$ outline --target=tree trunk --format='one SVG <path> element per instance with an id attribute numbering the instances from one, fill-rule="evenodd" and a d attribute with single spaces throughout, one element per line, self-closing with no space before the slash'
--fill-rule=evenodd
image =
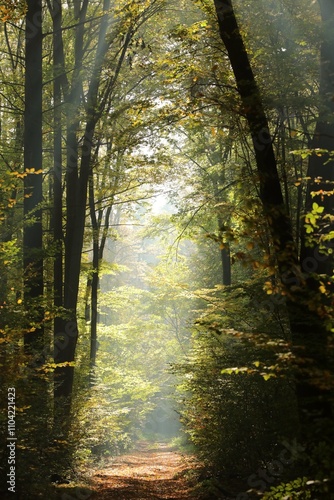
<path id="1" fill-rule="evenodd" d="M 231 285 L 232 278 L 231 269 L 230 246 L 228 242 L 224 242 L 224 247 L 220 249 L 220 254 L 222 269 L 222 282 L 225 287 Z M 217 203 L 223 202 L 219 188 L 219 177 L 221 177 L 221 180 L 224 181 L 222 173 L 220 176 L 216 176 L 213 180 L 213 186 L 215 199 Z M 224 230 L 223 228 L 227 221 L 222 218 L 221 214 L 218 214 L 217 219 L 218 228 L 219 234 L 222 234 Z"/>
<path id="2" fill-rule="evenodd" d="M 42 252 L 43 242 L 42 219 L 42 160 L 42 13 L 41 0 L 27 0 L 25 47 L 25 100 L 24 123 L 24 164 L 25 172 L 29 171 L 24 180 L 25 197 L 24 202 L 24 211 L 25 221 L 23 237 L 24 291 L 24 297 L 27 307 L 30 311 L 32 319 L 38 325 L 35 331 L 25 335 L 25 346 L 28 353 L 35 351 L 42 352 L 44 331 L 42 323 L 43 315 L 42 306 L 40 302 L 43 296 L 43 261 Z"/>
<path id="3" fill-rule="evenodd" d="M 57 309 L 63 305 L 63 220 L 62 197 L 63 193 L 62 186 L 62 114 L 61 110 L 62 100 L 62 79 L 65 72 L 64 67 L 64 57 L 61 32 L 62 20 L 62 4 L 61 0 L 54 0 L 52 8 L 53 30 L 53 76 L 54 80 L 53 85 L 54 111 L 54 130 L 53 159 L 54 163 L 53 174 L 53 206 L 52 227 L 55 246 L 54 273 L 54 305 Z M 55 338 L 63 328 L 63 320 L 57 312 L 54 323 Z"/>
<path id="4" fill-rule="evenodd" d="M 99 236 L 100 232 L 102 211 L 101 210 L 98 218 L 96 216 L 93 179 L 91 176 L 89 184 L 89 197 L 90 213 L 93 235 L 93 248 L 92 271 L 92 275 L 90 283 L 91 285 L 91 304 L 90 313 L 91 327 L 90 350 L 90 368 L 92 373 L 95 366 L 97 349 L 97 333 L 98 313 L 97 309 L 98 305 L 99 270 Z"/>
<path id="5" fill-rule="evenodd" d="M 75 9 L 77 4 L 74 4 L 75 14 L 78 23 L 75 29 L 75 62 L 71 90 L 63 71 L 59 71 L 59 78 L 62 78 L 62 87 L 65 99 L 66 125 L 66 171 L 65 175 L 66 185 L 66 232 L 64 242 L 64 282 L 62 286 L 63 300 L 63 306 L 68 309 L 66 321 L 59 319 L 55 330 L 54 359 L 55 363 L 72 363 L 55 369 L 55 385 L 54 392 L 56 411 L 55 417 L 59 427 L 65 428 L 69 423 L 74 372 L 73 362 L 78 331 L 76 313 L 78 286 L 76 291 L 71 275 L 71 266 L 74 258 L 81 260 L 81 247 L 75 236 L 77 211 L 79 207 L 77 206 L 78 186 L 79 179 L 78 166 L 79 159 L 77 131 L 79 127 L 79 119 L 76 115 L 80 104 L 80 95 L 83 47 L 84 23 L 87 10 L 87 1 L 84 1 L 80 10 Z M 58 37 L 58 42 L 55 46 L 55 58 L 63 70 L 65 66 L 62 50 L 62 41 Z M 59 23 L 59 17 L 61 13 L 59 4 L 54 4 L 54 22 Z M 58 31 L 60 38 L 62 33 Z"/>
<path id="6" fill-rule="evenodd" d="M 98 314 L 98 294 L 100 278 L 99 279 L 100 265 L 103 255 L 107 236 L 110 222 L 110 218 L 112 207 L 112 202 L 107 208 L 104 215 L 104 223 L 102 228 L 103 213 L 104 209 L 100 209 L 97 218 L 95 203 L 93 178 L 91 176 L 89 184 L 89 200 L 90 212 L 93 234 L 93 248 L 92 271 L 92 278 L 90 279 L 91 293 L 91 307 L 90 311 L 91 329 L 91 339 L 90 360 L 91 372 L 94 369 L 96 360 L 97 348 L 97 336 Z"/>
<path id="7" fill-rule="evenodd" d="M 23 241 L 24 289 L 24 299 L 28 331 L 24 336 L 24 346 L 28 359 L 31 374 L 26 384 L 27 388 L 25 422 L 29 422 L 29 434 L 28 441 L 20 452 L 20 460 L 22 465 L 31 459 L 31 450 L 46 449 L 48 444 L 48 425 L 49 419 L 48 388 L 48 380 L 37 370 L 46 362 L 46 342 L 44 328 L 44 318 L 43 295 L 44 288 L 43 269 L 43 242 L 42 209 L 43 196 L 42 189 L 43 178 L 42 173 L 42 6 L 41 0 L 27 0 L 25 43 L 25 100 L 24 123 L 24 168 L 27 175 L 24 179 L 24 200 L 23 204 L 24 214 Z M 38 472 L 31 465 L 30 473 L 32 484 L 37 483 L 39 479 Z"/>
<path id="8" fill-rule="evenodd" d="M 334 2 L 330 0 L 319 0 L 322 23 L 322 40 L 320 54 L 320 84 L 319 88 L 320 104 L 319 114 L 312 142 L 311 149 L 317 149 L 334 152 L 334 125 L 333 121 L 334 109 Z M 334 200 L 332 192 L 334 188 L 334 160 L 329 158 L 329 154 L 325 152 L 319 156 L 313 153 L 310 157 L 307 176 L 311 179 L 308 184 L 305 207 L 307 212 L 312 211 L 312 204 L 315 202 L 324 207 L 324 215 L 333 214 Z M 317 248 L 307 245 L 307 236 L 305 232 L 302 236 L 301 259 L 302 267 L 305 272 L 311 272 L 333 276 L 333 256 L 319 253 Z M 334 224 L 326 219 L 321 225 L 319 232 L 319 238 L 324 236 L 334 229 Z M 333 248 L 333 243 L 328 242 L 324 248 Z M 312 192 L 317 194 L 312 196 Z"/>

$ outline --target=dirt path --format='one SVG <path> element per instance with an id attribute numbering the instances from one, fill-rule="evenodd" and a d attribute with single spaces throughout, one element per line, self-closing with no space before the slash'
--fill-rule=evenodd
<path id="1" fill-rule="evenodd" d="M 183 474 L 186 470 L 191 468 L 191 458 L 186 460 L 181 454 L 169 448 L 164 444 L 157 445 L 153 448 L 146 444 L 141 444 L 137 451 L 113 459 L 108 466 L 96 472 L 93 478 L 95 492 L 91 498 L 95 499 L 126 500 L 192 500 L 196 498 Z"/>

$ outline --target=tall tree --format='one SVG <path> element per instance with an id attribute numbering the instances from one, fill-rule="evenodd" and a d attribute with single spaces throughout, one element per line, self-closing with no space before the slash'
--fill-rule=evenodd
<path id="1" fill-rule="evenodd" d="M 55 396 L 68 398 L 68 403 L 65 407 L 67 414 L 70 408 L 69 401 L 72 392 L 74 367 L 66 363 L 73 363 L 78 335 L 78 330 L 76 313 L 79 287 L 79 282 L 86 213 L 87 192 L 92 152 L 92 144 L 95 127 L 102 111 L 98 101 L 98 94 L 102 68 L 109 45 L 106 36 L 109 23 L 109 14 L 110 2 L 106 0 L 103 4 L 103 10 L 101 18 L 95 60 L 85 99 L 86 103 L 86 121 L 80 155 L 79 134 L 81 127 L 80 122 L 79 109 L 83 95 L 83 76 L 85 33 L 85 25 L 88 21 L 87 16 L 88 2 L 84 1 L 82 5 L 76 1 L 74 5 L 74 13 L 76 21 L 74 48 L 75 66 L 70 87 L 63 72 L 62 78 L 65 83 L 63 88 L 66 106 L 67 132 L 66 153 L 67 157 L 66 180 L 66 218 L 64 288 L 63 305 L 68 311 L 70 315 L 70 321 L 64 325 L 64 331 L 55 331 L 55 338 L 56 343 L 55 356 L 55 363 L 65 363 L 66 366 L 59 367 L 56 371 L 57 375 Z M 63 50 L 59 53 L 62 42 L 59 38 L 54 48 L 58 53 L 58 61 L 64 71 L 65 66 Z M 58 19 L 60 14 L 60 7 L 55 6 Z M 61 177 L 58 169 L 58 182 Z M 58 195 L 58 205 L 60 200 Z"/>
<path id="2" fill-rule="evenodd" d="M 137 31 L 160 7 L 160 2 L 156 0 L 143 5 L 129 3 L 127 13 L 113 9 L 109 0 L 105 1 L 93 6 L 87 1 L 73 3 L 74 27 L 74 41 L 67 41 L 73 50 L 74 65 L 72 71 L 68 73 L 67 68 L 72 62 L 60 47 L 62 43 L 58 38 L 57 49 L 59 53 L 60 83 L 63 95 L 63 110 L 66 122 L 65 141 L 66 157 L 65 192 L 64 269 L 63 305 L 67 312 L 67 319 L 62 328 L 55 332 L 55 362 L 63 365 L 56 368 L 56 380 L 55 393 L 56 397 L 70 399 L 73 383 L 73 364 L 78 336 L 77 309 L 81 264 L 81 257 L 84 239 L 89 180 L 92 170 L 94 155 L 99 139 L 97 127 L 104 112 L 112 117 L 113 97 L 122 67 L 128 63 L 127 53 Z M 66 31 L 62 31 L 62 36 L 66 37 Z M 67 412 L 71 407 L 66 404 Z"/>
<path id="3" fill-rule="evenodd" d="M 61 0 L 54 0 L 51 11 L 53 23 L 53 86 L 54 108 L 53 124 L 54 130 L 53 159 L 53 210 L 51 226 L 52 226 L 54 242 L 56 246 L 55 250 L 54 269 L 54 305 L 58 307 L 63 305 L 63 201 L 62 178 L 62 163 L 63 159 L 62 140 L 62 85 L 64 81 L 65 70 L 64 67 L 64 51 L 61 31 L 62 27 L 62 4 Z M 54 326 L 55 332 L 61 331 L 63 322 L 57 313 Z"/>
<path id="4" fill-rule="evenodd" d="M 24 205 L 25 224 L 23 236 L 25 285 L 25 303 L 30 306 L 31 310 L 37 312 L 36 317 L 32 319 L 38 324 L 37 329 L 32 333 L 28 333 L 25 337 L 26 348 L 42 348 L 43 335 L 41 306 L 36 304 L 36 299 L 41 299 L 43 295 L 43 262 L 42 253 L 43 239 L 42 216 L 42 203 L 43 199 L 42 190 L 42 70 L 42 9 L 41 0 L 28 0 L 27 5 L 25 41 L 25 100 L 24 123 L 24 165 L 25 171 L 24 186 L 25 190 Z"/>
<path id="5" fill-rule="evenodd" d="M 322 36 L 320 51 L 319 113 L 310 147 L 313 152 L 310 156 L 307 175 L 309 179 L 306 197 L 306 211 L 311 212 L 314 201 L 323 207 L 325 217 L 318 232 L 317 236 L 324 251 L 322 255 L 316 252 L 316 259 L 314 244 L 310 244 L 308 235 L 304 234 L 302 238 L 301 261 L 304 270 L 332 276 L 333 270 L 333 257 L 326 251 L 331 245 L 329 232 L 333 230 L 333 224 L 329 217 L 334 213 L 334 199 L 333 195 L 334 183 L 334 162 L 333 158 L 334 144 L 334 103 L 333 99 L 334 91 L 334 3 L 329 0 L 319 0 L 321 18 Z"/>
<path id="6" fill-rule="evenodd" d="M 291 329 L 293 349 L 299 368 L 296 372 L 296 386 L 301 422 L 306 425 L 316 409 L 318 416 L 325 417 L 330 415 L 329 391 L 315 383 L 316 375 L 328 366 L 326 354 L 327 340 L 327 332 L 321 312 L 312 310 L 311 297 L 315 297 L 319 284 L 309 272 L 302 272 L 292 232 L 291 223 L 282 193 L 275 155 L 273 148 L 273 139 L 270 133 L 268 121 L 260 92 L 253 73 L 247 51 L 240 31 L 231 0 L 214 0 L 221 37 L 226 49 L 232 67 L 241 101 L 243 112 L 251 134 L 253 147 L 259 180 L 259 191 L 264 213 L 267 219 L 275 252 L 279 275 L 288 295 L 287 303 Z M 304 425 L 303 432 L 308 428 Z M 310 432 L 314 432 L 313 426 Z"/>

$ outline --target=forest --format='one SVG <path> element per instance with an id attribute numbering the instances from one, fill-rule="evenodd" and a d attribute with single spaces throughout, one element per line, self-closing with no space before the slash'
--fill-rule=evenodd
<path id="1" fill-rule="evenodd" d="M 0 497 L 6 499 L 91 499 L 168 500 L 334 499 L 334 273 L 334 0 L 0 0 L 0 439 Z"/>

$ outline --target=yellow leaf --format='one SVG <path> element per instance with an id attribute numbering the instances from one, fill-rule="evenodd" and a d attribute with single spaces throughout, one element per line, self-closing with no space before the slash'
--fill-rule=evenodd
<path id="1" fill-rule="evenodd" d="M 265 373 L 267 374 L 262 374 L 264 380 L 267 381 L 271 378 L 274 377 L 272 378 L 276 378 L 276 375 L 273 373 Z"/>

